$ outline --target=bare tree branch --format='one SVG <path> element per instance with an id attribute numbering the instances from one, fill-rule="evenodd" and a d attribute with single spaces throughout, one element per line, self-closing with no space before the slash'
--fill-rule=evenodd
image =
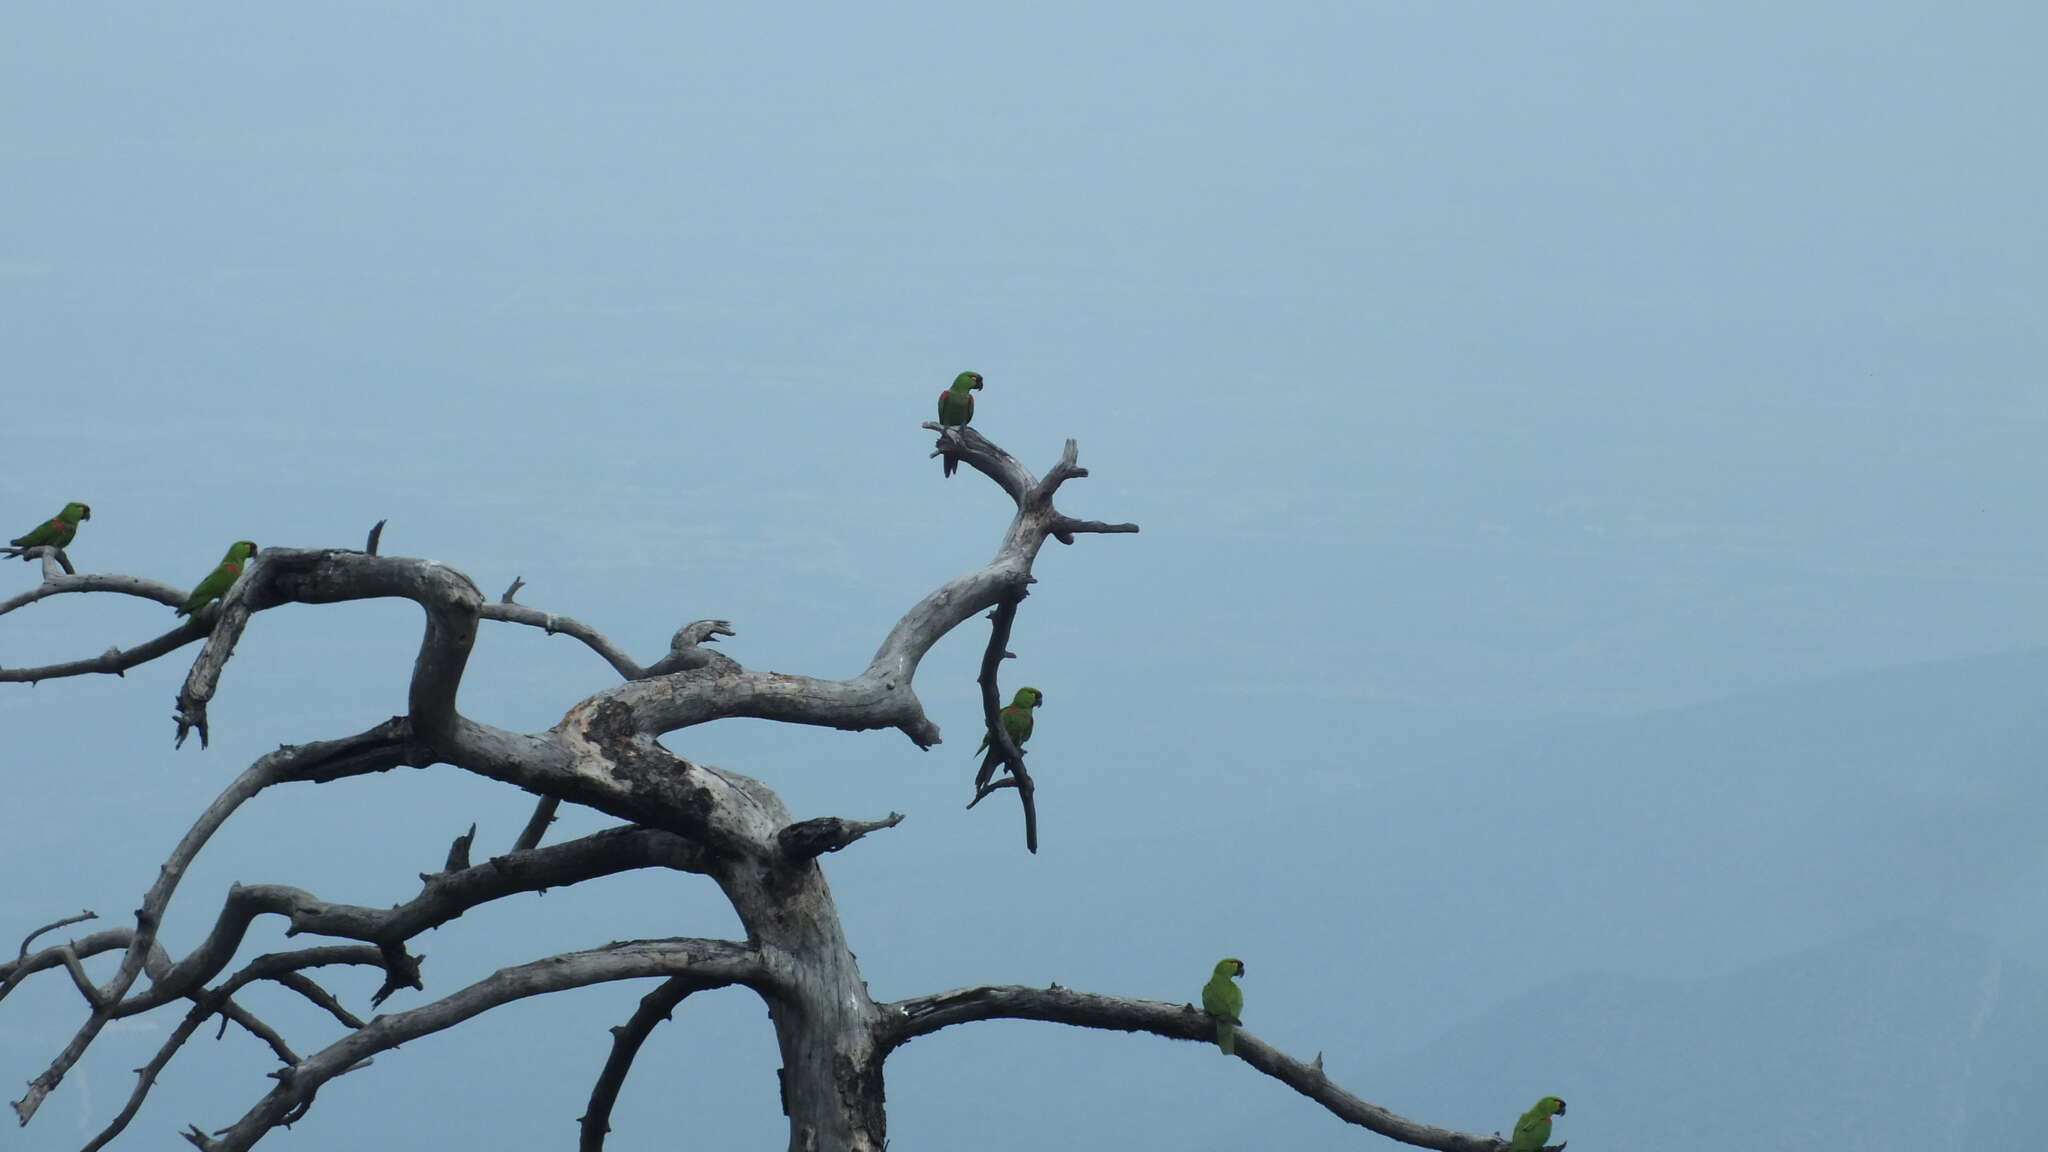
<path id="1" fill-rule="evenodd" d="M 1084 473 L 1071 463 L 1076 449 L 1071 442 L 1047 482 L 1041 482 L 1026 468 L 970 427 L 952 426 L 944 431 L 957 434 L 957 455 L 996 481 L 1019 505 L 995 559 L 981 569 L 944 584 L 906 612 L 886 636 L 866 670 L 852 679 L 836 681 L 716 664 L 714 676 L 700 671 L 623 685 L 591 697 L 573 709 L 558 731 L 588 728 L 609 706 L 624 705 L 634 730 L 652 736 L 720 718 L 740 716 L 853 730 L 894 727 L 927 749 L 939 740 L 938 728 L 926 716 L 911 686 L 920 659 L 941 637 L 978 612 L 996 605 L 1029 581 L 1031 565 L 1059 514 L 1051 505 L 1051 495 L 1062 481 Z M 935 422 L 924 426 L 941 432 Z"/>
<path id="2" fill-rule="evenodd" d="M 35 667 L 15 669 L 0 668 L 0 682 L 21 682 L 34 683 L 42 680 L 92 674 L 124 675 L 126 670 L 155 659 L 206 635 L 205 623 L 197 619 L 189 619 L 178 627 L 131 649 L 110 648 L 100 656 Z"/>
<path id="3" fill-rule="evenodd" d="M 1055 986 L 1043 989 L 1018 986 L 980 986 L 880 1005 L 876 1044 L 886 1051 L 945 1027 L 979 1020 L 1010 1019 L 1038 1020 L 1090 1028 L 1149 1033 L 1172 1039 L 1214 1044 L 1215 1021 L 1195 1006 L 1079 992 Z M 1332 1083 L 1319 1067 L 1288 1057 L 1239 1027 L 1234 1044 L 1235 1056 L 1320 1104 L 1341 1119 L 1403 1143 L 1444 1152 L 1503 1152 L 1506 1140 L 1443 1129 L 1410 1120 L 1361 1099 Z"/>
<path id="4" fill-rule="evenodd" d="M 457 686 L 474 640 L 482 595 L 463 574 L 432 561 L 374 556 L 352 551 L 271 548 L 257 553 L 220 603 L 210 636 L 186 679 L 178 700 L 179 737 L 196 728 L 205 742 L 206 706 L 215 692 L 220 675 L 252 613 L 284 603 L 328 603 L 371 598 L 398 597 L 416 601 L 426 612 L 427 626 L 416 660 L 408 700 L 408 715 L 416 732 L 431 744 L 445 743 L 455 733 L 459 719 L 454 706 Z"/>
<path id="5" fill-rule="evenodd" d="M 27 935 L 22 941 L 17 958 L 18 961 L 28 957 L 30 945 L 37 937 L 61 927 L 96 919 L 98 914 L 88 909 L 78 914 L 55 921 L 38 928 Z"/>
<path id="6" fill-rule="evenodd" d="M 321 780 L 385 769 L 416 761 L 421 750 L 410 741 L 407 722 L 395 719 L 352 738 L 279 749 L 255 762 L 204 811 L 171 854 L 137 912 L 137 926 L 127 944 L 125 956 L 112 982 L 98 990 L 97 1005 L 84 1025 L 45 1071 L 32 1080 L 26 1093 L 13 1105 L 23 1125 L 105 1026 L 141 972 L 167 904 L 194 857 L 211 836 L 241 804 L 272 784 L 293 780 Z"/>
<path id="7" fill-rule="evenodd" d="M 708 986 L 701 981 L 682 976 L 670 978 L 644 997 L 626 1024 L 612 1027 L 613 1047 L 593 1088 L 584 1116 L 579 1118 L 580 1131 L 579 1152 L 601 1152 L 610 1129 L 610 1116 L 631 1066 L 644 1042 L 659 1024 L 670 1019 L 674 1010 L 687 996 Z"/>
<path id="8" fill-rule="evenodd" d="M 512 847 L 512 851 L 517 852 L 532 849 L 538 845 L 547 828 L 555 820 L 560 801 L 558 797 L 548 796 L 538 800 L 534 811 Z"/>
<path id="9" fill-rule="evenodd" d="M 904 819 L 901 813 L 892 812 L 886 819 L 874 821 L 857 821 L 834 817 L 817 818 L 786 826 L 777 833 L 777 841 L 783 853 L 792 860 L 808 860 L 828 852 L 836 852 L 874 831 L 894 827 Z"/>
<path id="10" fill-rule="evenodd" d="M 443 873 L 454 872 L 469 868 L 471 848 L 477 832 L 477 826 L 473 821 L 466 832 L 454 839 L 444 862 Z M 429 879 L 428 874 L 421 874 L 422 881 Z"/>
<path id="11" fill-rule="evenodd" d="M 219 973 L 238 950 L 251 922 L 259 915 L 280 915 L 290 920 L 286 935 L 311 934 L 357 940 L 402 954 L 405 940 L 455 919 L 473 908 L 514 894 L 567 885 L 631 870 L 657 866 L 701 873 L 708 864 L 696 845 L 670 833 L 642 827 L 622 827 L 605 830 L 554 846 L 497 857 L 468 868 L 427 875 L 419 896 L 389 909 L 330 903 L 297 888 L 281 885 L 234 885 L 207 939 L 142 993 L 115 1007 L 112 1015 L 123 1018 L 177 999 Z M 417 966 L 402 959 L 391 965 L 402 979 L 417 979 Z"/>
<path id="12" fill-rule="evenodd" d="M 237 1123 L 203 1146 L 223 1152 L 244 1152 L 326 1083 L 366 1057 L 456 1025 L 494 1007 L 520 999 L 606 982 L 652 976 L 684 976 L 707 988 L 759 983 L 766 977 L 761 957 L 748 947 L 728 941 L 680 938 L 617 943 L 596 949 L 553 956 L 500 971 L 438 1001 L 408 1011 L 384 1015 L 278 1074 L 279 1083 Z"/>
<path id="13" fill-rule="evenodd" d="M 381 535 L 388 521 L 381 518 L 370 530 L 367 536 L 364 551 L 366 555 L 374 556 L 378 554 L 381 540 Z"/>
<path id="14" fill-rule="evenodd" d="M 1009 784 L 1017 789 L 1021 804 L 1027 851 L 1037 853 L 1037 820 L 1034 784 L 1025 766 L 1022 753 L 1000 720 L 999 674 L 1001 661 L 1012 656 L 1007 648 L 1018 607 L 1026 592 L 1020 588 L 1016 594 L 1000 603 L 991 614 L 991 634 L 981 663 L 978 680 L 990 747 L 997 752 L 1010 774 Z M 967 807 L 971 808 L 995 789 L 984 785 Z M 1073 449 L 1073 441 L 1068 441 L 1069 454 Z"/>
<path id="15" fill-rule="evenodd" d="M 0 1000 L 4 1000 L 28 976 L 63 964 L 63 953 L 68 949 L 80 959 L 127 947 L 134 934 L 132 929 L 123 927 L 103 930 L 62 945 L 52 946 L 0 966 Z"/>
<path id="16" fill-rule="evenodd" d="M 376 949 L 359 946 L 312 949 L 298 952 L 270 954 L 257 958 L 219 987 L 192 995 L 194 1006 L 156 1052 L 150 1061 L 137 1071 L 138 1081 L 121 1112 L 85 1146 L 81 1152 L 97 1152 L 121 1133 L 137 1113 L 163 1069 L 205 1020 L 232 1002 L 233 994 L 258 979 L 273 979 L 285 983 L 295 979 L 308 984 L 299 969 L 335 964 L 377 964 Z M 297 1063 L 295 1056 L 284 1062 Z M 362 1027 L 360 1020 L 352 1026 Z"/>
<path id="17" fill-rule="evenodd" d="M 628 680 L 645 679 L 712 666 L 738 668 L 731 660 L 701 645 L 714 642 L 721 636 L 731 637 L 736 635 L 729 622 L 724 620 L 699 620 L 683 626 L 673 635 L 669 653 L 654 664 L 634 675 L 625 676 Z"/>
<path id="18" fill-rule="evenodd" d="M 615 669 L 623 679 L 633 679 L 643 674 L 641 666 L 594 629 L 573 619 L 505 601 L 482 604 L 478 613 L 484 619 L 514 623 L 540 628 L 551 635 L 558 634 L 568 635 L 582 641 Z M 524 582 L 515 581 L 515 588 Z"/>
<path id="19" fill-rule="evenodd" d="M 25 562 L 39 557 L 42 561 L 45 580 L 53 579 L 60 575 L 75 575 L 76 570 L 64 549 L 51 545 L 42 545 L 22 547 L 0 545 L 0 557 L 19 558 Z"/>
<path id="20" fill-rule="evenodd" d="M 40 584 L 0 603 L 0 616 L 27 605 L 53 596 L 70 593 L 109 592 L 151 600 L 174 607 L 183 603 L 186 594 L 163 582 L 117 574 L 61 574 L 48 577 Z"/>
<path id="21" fill-rule="evenodd" d="M 364 1027 L 364 1022 L 340 1003 L 332 993 L 302 973 L 295 971 L 272 977 L 275 982 L 297 993 L 333 1017 L 344 1026 L 352 1029 Z M 309 949 L 297 955 L 309 955 L 320 952 L 320 949 Z"/>

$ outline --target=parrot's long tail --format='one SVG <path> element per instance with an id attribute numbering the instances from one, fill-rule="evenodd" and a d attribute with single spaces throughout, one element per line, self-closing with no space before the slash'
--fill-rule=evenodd
<path id="1" fill-rule="evenodd" d="M 1000 760 L 994 749 L 990 749 L 977 773 L 975 785 L 978 790 L 986 786 L 994 776 L 996 767 Z"/>
<path id="2" fill-rule="evenodd" d="M 1235 1026 L 1227 1020 L 1217 1019 L 1217 1044 L 1222 1053 L 1226 1055 L 1234 1055 L 1234 1046 Z"/>
<path id="3" fill-rule="evenodd" d="M 958 465 L 958 458 L 951 456 L 946 456 L 943 460 L 943 474 L 947 477 L 954 475 Z"/>

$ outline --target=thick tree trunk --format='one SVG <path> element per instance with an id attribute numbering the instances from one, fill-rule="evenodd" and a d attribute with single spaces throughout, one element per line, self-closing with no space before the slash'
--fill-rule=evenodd
<path id="1" fill-rule="evenodd" d="M 773 792 L 756 784 L 741 823 L 750 850 L 723 858 L 711 870 L 748 931 L 748 943 L 761 954 L 767 978 L 760 986 L 783 1058 L 778 1077 L 791 1152 L 882 1152 L 888 1118 L 883 1113 L 882 1055 L 873 1039 L 878 1012 L 840 925 L 840 911 L 813 854 L 796 853 L 783 844 L 794 821 Z M 692 771 L 716 771 L 692 764 Z"/>
<path id="2" fill-rule="evenodd" d="M 783 1109 L 790 1122 L 790 1152 L 882 1152 L 886 1129 L 880 1055 L 874 1040 L 877 1011 L 844 938 L 835 904 L 817 861 L 772 857 L 738 862 L 718 877 L 749 932 L 749 940 L 764 956 L 770 977 L 762 990 L 776 1031 L 783 1064 L 778 1071 Z"/>

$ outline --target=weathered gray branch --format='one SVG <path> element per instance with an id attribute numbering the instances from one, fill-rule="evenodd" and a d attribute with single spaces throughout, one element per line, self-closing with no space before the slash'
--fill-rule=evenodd
<path id="1" fill-rule="evenodd" d="M 459 1024 L 487 1010 L 523 998 L 613 981 L 654 976 L 690 978 L 704 988 L 759 983 L 765 976 L 760 956 L 748 947 L 728 941 L 678 938 L 617 943 L 586 951 L 563 954 L 502 970 L 438 1001 L 407 1011 L 381 1016 L 278 1074 L 279 1084 L 238 1121 L 204 1146 L 222 1152 L 243 1152 L 289 1116 L 324 1084 L 365 1058 Z"/>
<path id="2" fill-rule="evenodd" d="M 124 675 L 126 670 L 165 655 L 203 637 L 207 632 L 201 620 L 188 618 L 186 622 L 172 630 L 130 649 L 110 648 L 99 656 L 53 664 L 24 668 L 0 668 L 0 682 L 18 682 L 35 683 L 42 680 L 94 674 Z"/>
<path id="3" fill-rule="evenodd" d="M 881 1005 L 876 1043 L 886 1051 L 943 1028 L 967 1022 L 996 1019 L 1024 1019 L 1127 1032 L 1146 1032 L 1172 1039 L 1214 1044 L 1215 1021 L 1193 1005 L 1092 994 L 1059 987 L 981 986 Z M 1509 1143 L 1499 1138 L 1452 1131 L 1416 1122 L 1363 1100 L 1331 1082 L 1319 1065 L 1305 1063 L 1280 1052 L 1240 1027 L 1234 1043 L 1235 1055 L 1261 1072 L 1280 1080 L 1347 1122 L 1410 1145 L 1447 1152 L 1503 1152 Z"/>
<path id="4" fill-rule="evenodd" d="M 610 1116 L 631 1067 L 646 1039 L 659 1024 L 670 1019 L 674 1010 L 687 996 L 708 986 L 701 981 L 683 976 L 670 978 L 644 997 L 626 1024 L 612 1027 L 613 1047 L 594 1086 L 585 1113 L 578 1121 L 580 1128 L 579 1152 L 601 1152 L 610 1130 Z"/>
<path id="5" fill-rule="evenodd" d="M 1087 473 L 1073 463 L 1077 448 L 1069 440 L 1060 461 L 1044 481 L 971 428 L 955 427 L 959 457 L 993 479 L 1018 503 L 1017 511 L 992 562 L 935 590 L 899 618 L 861 675 L 838 681 L 747 669 L 731 664 L 623 685 L 589 698 L 570 713 L 558 731 L 587 727 L 600 709 L 623 704 L 637 732 L 659 734 L 721 718 L 738 716 L 857 730 L 896 727 L 924 748 L 939 742 L 939 730 L 925 714 L 911 686 L 919 661 L 935 642 L 973 615 L 1021 593 L 1031 579 L 1031 565 L 1059 515 L 1050 499 L 1062 481 Z"/>
<path id="6" fill-rule="evenodd" d="M 458 571 L 427 560 L 374 556 L 354 551 L 269 548 L 255 555 L 219 605 L 207 640 L 178 697 L 179 741 L 192 729 L 206 742 L 206 707 L 252 613 L 284 603 L 328 603 L 371 598 L 395 597 L 414 600 L 425 610 L 427 625 L 416 660 L 408 698 L 408 715 L 417 734 L 430 744 L 446 744 L 457 730 L 456 691 L 474 639 L 482 596 L 473 583 Z"/>
<path id="7" fill-rule="evenodd" d="M 395 719 L 355 737 L 281 749 L 262 758 L 245 771 L 201 814 L 173 851 L 136 913 L 137 925 L 126 945 L 126 952 L 113 980 L 96 991 L 94 1012 L 47 1069 L 30 1082 L 27 1092 L 13 1106 L 24 1125 L 109 1021 L 137 979 L 154 944 L 164 910 L 187 868 L 210 837 L 241 804 L 272 784 L 289 781 L 321 781 L 390 768 L 417 761 L 421 750 L 409 738 L 408 724 Z M 11 975 L 4 990 L 10 990 L 18 981 Z"/>
<path id="8" fill-rule="evenodd" d="M 255 980 L 272 979 L 296 988 L 309 983 L 301 974 L 301 969 L 336 964 L 378 964 L 377 949 L 350 945 L 259 956 L 222 985 L 193 995 L 194 1006 L 147 1063 L 137 1071 L 138 1081 L 124 1107 L 106 1127 L 83 1147 L 82 1152 L 95 1152 L 108 1144 L 125 1129 L 146 1099 L 157 1077 L 205 1020 L 232 1003 L 233 994 Z M 286 1065 L 297 1063 L 296 1056 L 284 1056 Z M 359 1020 L 351 1026 L 362 1027 Z"/>
<path id="9" fill-rule="evenodd" d="M 42 583 L 0 603 L 0 616 L 52 596 L 70 593 L 108 592 L 138 597 L 175 607 L 183 603 L 187 594 L 165 583 L 131 576 L 114 574 L 56 574 L 47 576 Z"/>
<path id="10" fill-rule="evenodd" d="M 608 663 L 625 679 L 633 679 L 643 674 L 641 666 L 594 629 L 576 620 L 514 603 L 506 599 L 499 602 L 482 604 L 478 612 L 483 619 L 520 624 L 542 629 L 550 635 L 561 634 L 580 640 Z M 515 581 L 514 589 L 524 582 Z"/>
<path id="11" fill-rule="evenodd" d="M 1017 594 L 999 604 L 991 615 L 991 634 L 980 666 L 978 681 L 989 742 L 1011 774 L 1007 783 L 1018 791 L 1022 812 L 1027 850 L 1035 855 L 1037 849 L 1037 820 L 1034 785 L 1025 765 L 1022 753 L 1000 720 L 999 674 L 1001 661 L 1013 655 L 1007 648 L 1018 607 L 1025 593 L 1020 589 Z M 968 807 L 972 807 L 994 790 L 995 780 L 979 789 Z"/>
<path id="12" fill-rule="evenodd" d="M 98 915 L 88 908 L 78 914 L 60 919 L 40 927 L 29 933 L 22 941 L 18 954 L 17 960 L 24 959 L 29 955 L 29 948 L 36 938 L 55 929 L 95 919 Z"/>
<path id="13" fill-rule="evenodd" d="M 557 797 L 547 796 L 541 798 L 512 847 L 513 852 L 528 850 L 538 845 L 546 830 L 555 820 L 560 801 Z"/>
<path id="14" fill-rule="evenodd" d="M 828 852 L 836 852 L 875 831 L 896 826 L 904 819 L 903 814 L 892 812 L 886 819 L 872 821 L 859 821 L 833 817 L 815 818 L 786 826 L 777 833 L 777 841 L 784 855 L 793 860 L 808 860 Z"/>
<path id="15" fill-rule="evenodd" d="M 622 826 L 549 847 L 494 858 L 468 868 L 426 876 L 419 896 L 389 908 L 330 903 L 300 889 L 282 885 L 233 885 L 209 936 L 147 990 L 110 1010 L 116 1019 L 142 1012 L 185 995 L 224 969 L 242 943 L 250 924 L 259 915 L 280 915 L 290 920 L 286 935 L 311 934 L 357 940 L 403 954 L 403 944 L 415 936 L 460 917 L 468 910 L 510 895 L 575 884 L 603 876 L 655 866 L 702 873 L 707 865 L 700 848 L 672 834 L 648 828 Z M 407 977 L 418 975 L 409 964 L 397 963 Z"/>
<path id="16" fill-rule="evenodd" d="M 701 645 L 714 642 L 721 636 L 731 637 L 736 635 L 729 622 L 724 620 L 698 620 L 684 626 L 674 634 L 668 654 L 637 674 L 625 676 L 628 680 L 645 679 L 707 667 L 718 667 L 721 671 L 738 669 L 734 661 Z"/>
<path id="17" fill-rule="evenodd" d="M 25 562 L 37 558 L 43 560 L 43 569 L 46 580 L 55 578 L 60 575 L 76 575 L 76 570 L 64 549 L 51 545 L 21 547 L 0 545 L 0 557 L 19 558 Z"/>

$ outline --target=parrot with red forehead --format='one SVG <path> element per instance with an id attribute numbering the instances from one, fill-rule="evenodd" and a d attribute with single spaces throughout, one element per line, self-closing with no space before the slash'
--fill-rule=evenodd
<path id="1" fill-rule="evenodd" d="M 1232 979 L 1244 976 L 1245 964 L 1237 958 L 1225 958 L 1216 963 L 1211 977 L 1202 990 L 1203 1011 L 1216 1020 L 1216 1043 L 1225 1056 L 1234 1054 L 1235 1029 L 1243 1024 L 1240 1018 L 1243 1004 L 1242 990 Z"/>
<path id="2" fill-rule="evenodd" d="M 70 502 L 56 516 L 8 543 L 13 546 L 9 555 L 23 555 L 26 549 L 41 546 L 50 546 L 62 549 L 72 543 L 81 520 L 90 519 L 90 506 L 79 502 Z"/>
<path id="3" fill-rule="evenodd" d="M 209 603 L 224 596 L 240 576 L 247 561 L 259 548 L 253 541 L 243 540 L 234 543 L 227 552 L 222 562 L 197 585 L 184 603 L 174 613 L 179 616 L 195 615 Z"/>
<path id="4" fill-rule="evenodd" d="M 1557 1096 L 1545 1096 L 1520 1117 L 1514 1128 L 1510 1146 L 1511 1152 L 1537 1152 L 1545 1146 L 1551 1135 L 1553 1114 L 1559 1116 L 1566 1114 L 1566 1102 Z M 1562 1143 L 1557 1148 L 1565 1147 Z"/>
<path id="5" fill-rule="evenodd" d="M 983 388 L 983 378 L 978 372 L 961 372 L 948 390 L 941 392 L 938 402 L 938 421 L 941 426 L 963 426 L 971 423 L 974 407 L 973 391 Z M 957 458 L 949 454 L 943 459 L 943 472 L 948 478 L 954 474 L 958 465 Z"/>
<path id="6" fill-rule="evenodd" d="M 1020 751 L 1034 729 L 1032 710 L 1043 703 L 1043 693 L 1032 687 L 1022 687 L 1015 693 L 1012 703 L 999 711 L 998 719 Z M 987 751 L 975 780 L 977 791 L 987 785 L 1002 762 L 1001 756 L 992 745 L 992 733 L 986 732 L 976 754 Z"/>

